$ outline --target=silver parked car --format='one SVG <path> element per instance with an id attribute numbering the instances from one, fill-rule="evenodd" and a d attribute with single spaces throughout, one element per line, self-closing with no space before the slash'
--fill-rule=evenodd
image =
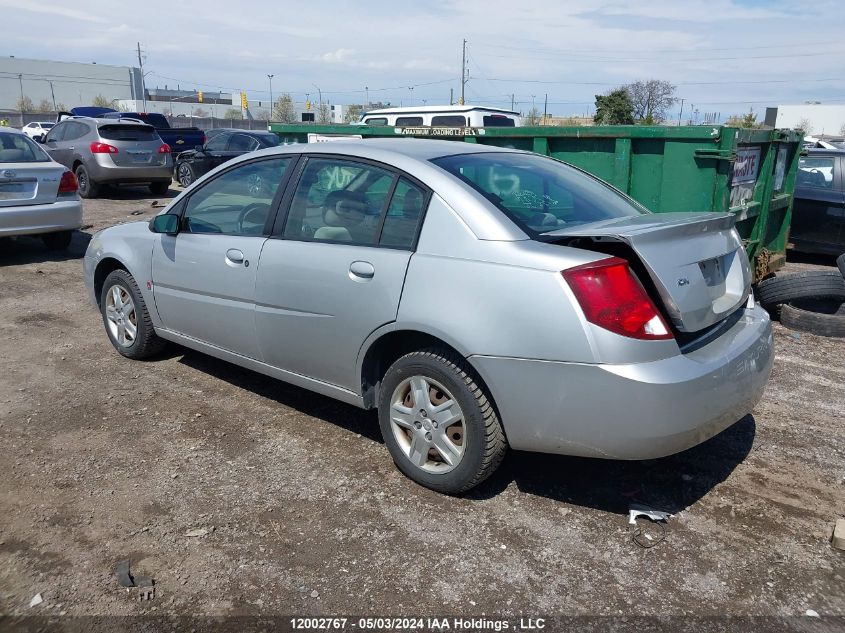
<path id="1" fill-rule="evenodd" d="M 73 230 L 80 228 L 82 223 L 82 204 L 78 194 L 76 178 L 67 168 L 51 160 L 38 144 L 22 132 L 8 128 L 0 128 L 0 237 L 39 235 L 49 250 L 61 250 L 70 245 Z"/>
<path id="2" fill-rule="evenodd" d="M 168 340 L 361 407 L 377 409 L 383 438 L 398 467 L 417 482 L 442 492 L 459 493 L 477 484 L 496 469 L 508 446 L 523 450 L 620 459 L 649 459 L 677 452 L 708 439 L 753 410 L 772 370 L 773 344 L 769 318 L 751 297 L 749 265 L 730 214 L 653 214 L 608 185 L 562 162 L 531 153 L 442 141 L 387 139 L 276 148 L 249 154 L 224 165 L 197 181 L 149 223 L 131 223 L 106 229 L 93 237 L 84 261 L 86 281 L 114 347 L 127 358 L 148 358 Z"/>
<path id="3" fill-rule="evenodd" d="M 93 198 L 98 196 L 101 185 L 132 184 L 148 184 L 152 194 L 163 195 L 168 191 L 173 167 L 170 147 L 161 140 L 154 127 L 139 121 L 73 117 L 64 120 L 53 127 L 48 133 L 44 141 L 46 149 L 53 159 L 72 169 L 79 183 L 79 190 L 82 197 Z"/>

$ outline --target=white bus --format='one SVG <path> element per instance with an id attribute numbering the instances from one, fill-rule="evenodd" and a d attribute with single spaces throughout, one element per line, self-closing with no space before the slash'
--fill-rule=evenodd
<path id="1" fill-rule="evenodd" d="M 429 106 L 390 108 L 372 110 L 363 114 L 358 124 L 374 126 L 414 127 L 517 127 L 521 125 L 519 113 L 503 109 L 468 105 L 453 105 L 451 106 Z"/>

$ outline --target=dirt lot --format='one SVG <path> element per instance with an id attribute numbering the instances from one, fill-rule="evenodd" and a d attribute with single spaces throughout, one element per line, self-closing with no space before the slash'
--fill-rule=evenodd
<path id="1" fill-rule="evenodd" d="M 702 446 L 670 458 L 640 464 L 511 453 L 496 476 L 467 498 L 448 498 L 418 487 L 397 472 L 381 442 L 374 415 L 180 348 L 153 362 L 128 362 L 113 350 L 83 289 L 81 258 L 91 233 L 114 223 L 148 218 L 156 211 L 142 191 L 124 190 L 107 200 L 85 202 L 85 231 L 77 234 L 68 256 L 51 256 L 37 240 L 0 243 L 0 614 L 275 614 L 475 615 L 499 613 L 558 614 L 713 614 L 803 615 L 808 608 L 823 615 L 845 615 L 845 553 L 834 550 L 828 540 L 836 518 L 845 514 L 845 341 L 794 334 L 776 324 L 777 359 L 772 380 L 756 412 Z M 625 512 L 633 499 L 675 512 L 663 541 L 648 551 L 633 543 Z M 131 557 L 133 572 L 156 578 L 156 599 L 141 603 L 118 586 L 113 570 L 116 561 Z M 30 599 L 39 592 L 45 602 L 29 609 Z M 185 536 L 200 527 L 209 531 L 205 536 Z"/>

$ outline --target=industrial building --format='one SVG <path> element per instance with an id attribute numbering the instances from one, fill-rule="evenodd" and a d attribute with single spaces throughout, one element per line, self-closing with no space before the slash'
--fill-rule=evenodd
<path id="1" fill-rule="evenodd" d="M 800 128 L 807 134 L 826 136 L 845 136 L 845 104 L 827 104 L 816 102 L 799 104 L 783 105 L 766 109 L 765 125 L 777 128 Z"/>
<path id="2" fill-rule="evenodd" d="M 99 96 L 115 102 L 122 99 L 142 99 L 142 76 L 139 68 L 92 63 L 66 62 L 26 59 L 11 57 L 0 57 L 0 111 L 18 111 L 21 99 L 28 102 L 33 110 L 55 109 L 89 105 Z"/>

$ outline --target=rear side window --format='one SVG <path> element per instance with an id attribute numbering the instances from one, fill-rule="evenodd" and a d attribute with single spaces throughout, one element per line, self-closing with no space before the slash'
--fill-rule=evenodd
<path id="1" fill-rule="evenodd" d="M 380 246 L 409 249 L 413 248 L 423 215 L 425 199 L 425 193 L 419 188 L 404 178 L 400 178 L 395 189 L 383 226 L 379 242 Z"/>
<path id="2" fill-rule="evenodd" d="M 461 115 L 441 115 L 432 117 L 432 126 L 453 127 L 462 127 L 466 126 L 466 117 Z"/>
<path id="3" fill-rule="evenodd" d="M 37 144 L 27 137 L 23 135 L 0 132 L 0 163 L 16 163 L 49 162 L 50 158 Z"/>
<path id="4" fill-rule="evenodd" d="M 159 140 L 157 132 L 151 126 L 131 125 L 108 125 L 99 128 L 99 134 L 101 138 L 116 141 L 152 141 Z"/>
<path id="5" fill-rule="evenodd" d="M 63 138 L 64 141 L 68 141 L 78 139 L 86 135 L 90 130 L 86 124 L 76 121 L 70 121 L 67 125 Z"/>
<path id="6" fill-rule="evenodd" d="M 420 116 L 409 116 L 407 117 L 397 117 L 396 121 L 395 126 L 399 127 L 410 126 L 423 126 L 423 118 Z"/>
<path id="7" fill-rule="evenodd" d="M 473 188 L 529 233 L 545 233 L 559 229 L 598 221 L 647 213 L 646 209 L 595 178 L 553 159 L 530 153 L 486 153 L 462 154 L 435 159 L 432 161 Z"/>
<path id="8" fill-rule="evenodd" d="M 284 231 L 284 238 L 299 240 L 314 240 L 369 245 L 377 243 L 380 218 L 387 202 L 394 176 L 391 172 L 372 165 L 352 161 L 333 159 L 310 158 L 297 186 L 291 205 Z"/>
<path id="9" fill-rule="evenodd" d="M 483 118 L 483 127 L 515 127 L 515 121 L 508 117 L 500 115 L 485 115 Z"/>
<path id="10" fill-rule="evenodd" d="M 228 150 L 233 151 L 242 151 L 247 152 L 258 148 L 258 143 L 255 139 L 245 134 L 233 134 L 229 141 Z"/>
<path id="11" fill-rule="evenodd" d="M 832 189 L 834 181 L 834 157 L 804 157 L 799 159 L 799 167 L 796 184 L 799 186 Z"/>

